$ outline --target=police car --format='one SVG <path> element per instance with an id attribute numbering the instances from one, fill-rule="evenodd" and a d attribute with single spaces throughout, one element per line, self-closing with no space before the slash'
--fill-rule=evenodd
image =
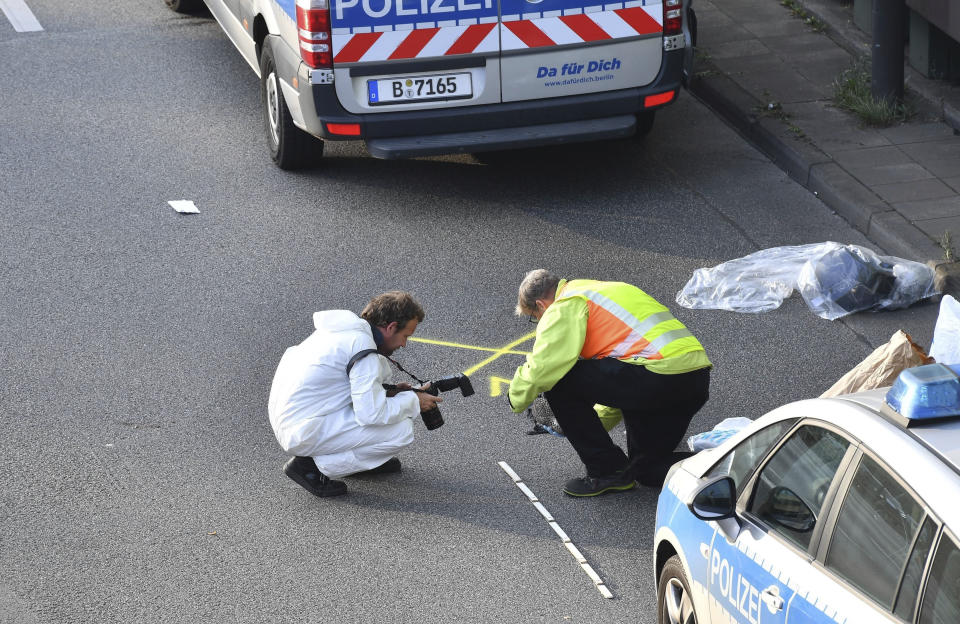
<path id="1" fill-rule="evenodd" d="M 834 398 L 799 401 L 772 411 L 720 446 L 675 464 L 668 475 L 658 502 L 655 551 L 659 623 L 848 623 L 918 622 L 922 624 L 957 624 L 960 618 L 960 384 L 956 368 L 936 364 L 905 370 L 892 387 Z"/>
<path id="2" fill-rule="evenodd" d="M 202 0 L 260 79 L 267 137 L 272 159 L 285 170 L 306 164 L 322 155 L 322 140 L 365 140 L 372 156 L 386 158 L 492 150 L 630 136 L 649 132 L 657 109 L 674 101 L 691 68 L 696 22 L 689 0 Z M 202 6 L 201 0 L 164 0 L 176 12 L 191 12 Z"/>

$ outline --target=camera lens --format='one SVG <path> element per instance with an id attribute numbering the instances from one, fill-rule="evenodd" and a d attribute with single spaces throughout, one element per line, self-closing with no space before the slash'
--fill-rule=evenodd
<path id="1" fill-rule="evenodd" d="M 434 430 L 445 424 L 441 413 L 438 407 L 434 407 L 427 411 L 421 412 L 421 414 L 424 424 L 428 430 Z"/>

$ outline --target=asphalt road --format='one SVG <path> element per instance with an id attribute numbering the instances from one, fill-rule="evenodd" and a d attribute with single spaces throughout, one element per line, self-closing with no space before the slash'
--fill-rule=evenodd
<path id="1" fill-rule="evenodd" d="M 498 348 L 520 341 L 533 327 L 512 315 L 517 284 L 526 270 L 545 266 L 563 275 L 631 281 L 669 305 L 694 270 L 770 246 L 831 240 L 870 244 L 686 94 L 662 112 L 648 140 L 585 145 L 476 160 L 472 155 L 404 161 L 375 161 L 356 143 L 328 144 L 322 167 L 295 175 L 277 170 L 266 157 L 256 78 L 212 20 L 177 16 L 160 2 L 29 1 L 43 31 L 24 34 L 0 19 L 0 279 L 0 395 L 5 431 L 0 448 L 0 622 L 655 622 L 651 548 L 657 491 L 647 488 L 594 500 L 566 499 L 558 488 L 582 469 L 568 443 L 552 436 L 528 436 L 529 422 L 508 412 L 495 378 L 510 378 L 522 356 L 503 354 L 471 374 L 478 393 L 469 399 L 446 395 L 444 428 L 429 433 L 419 423 L 401 475 L 349 480 L 350 496 L 327 500 L 311 497 L 279 472 L 284 459 L 265 417 L 272 372 L 284 349 L 309 335 L 313 311 L 334 308 L 360 309 L 372 294 L 394 288 L 413 290 L 428 311 L 416 337 L 458 344 L 413 343 L 398 355 L 404 365 L 430 379 L 476 368 Z M 711 399 L 689 429 L 703 432 L 727 416 L 755 417 L 784 402 L 817 395 L 900 327 L 928 346 L 937 312 L 935 304 L 830 322 L 818 319 L 795 296 L 777 311 L 756 315 L 674 309 L 701 340 L 715 364 Z M 538 513 L 496 462 L 507 461 L 542 501 L 616 595 L 604 600 Z M 201 214 L 177 215 L 167 200 L 195 200 Z"/>

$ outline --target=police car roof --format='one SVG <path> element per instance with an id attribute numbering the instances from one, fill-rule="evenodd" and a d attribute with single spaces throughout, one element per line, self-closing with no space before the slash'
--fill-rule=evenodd
<path id="1" fill-rule="evenodd" d="M 960 417 L 940 419 L 934 421 L 914 423 L 906 430 L 920 441 L 943 460 L 950 465 L 960 474 Z M 882 388 L 874 390 L 836 397 L 859 404 L 882 417 L 881 409 L 887 392 L 890 388 Z"/>

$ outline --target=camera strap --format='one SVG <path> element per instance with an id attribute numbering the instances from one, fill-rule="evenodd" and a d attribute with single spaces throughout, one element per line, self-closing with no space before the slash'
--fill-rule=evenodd
<path id="1" fill-rule="evenodd" d="M 351 357 L 346 367 L 346 373 L 348 377 L 355 363 L 370 354 L 378 353 L 378 349 L 366 349 L 360 351 Z M 393 359 L 387 356 L 383 356 L 387 359 L 401 371 L 409 376 L 422 385 L 427 383 L 405 369 L 397 362 Z"/>
<path id="2" fill-rule="evenodd" d="M 377 349 L 365 349 L 353 355 L 349 361 L 346 367 L 346 373 L 348 378 L 351 370 L 356 363 L 356 362 L 370 354 L 377 353 Z"/>
<path id="3" fill-rule="evenodd" d="M 420 379 L 416 376 L 403 368 L 400 364 L 388 356 L 384 356 L 392 363 L 401 371 L 409 376 L 422 385 L 428 383 Z"/>

